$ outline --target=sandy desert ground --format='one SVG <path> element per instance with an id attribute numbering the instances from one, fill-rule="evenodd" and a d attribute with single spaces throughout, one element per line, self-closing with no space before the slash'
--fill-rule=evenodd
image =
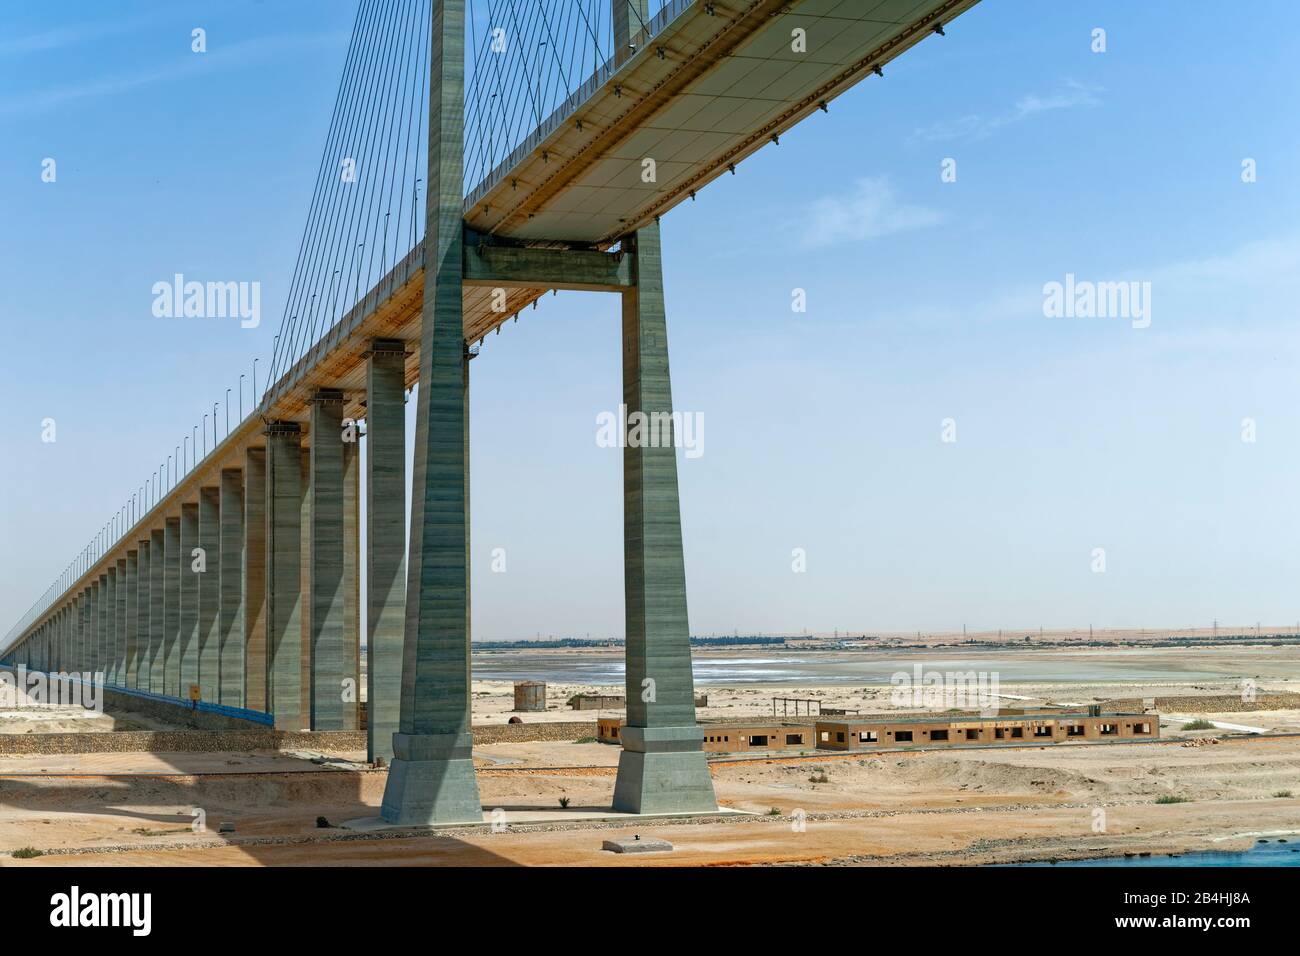
<path id="1" fill-rule="evenodd" d="M 1186 669 L 1222 671 L 1222 678 L 1148 681 L 1058 681 L 1002 685 L 1009 704 L 1076 703 L 1155 697 L 1179 702 L 1179 710 L 1163 710 L 1162 742 L 719 758 L 710 762 L 719 803 L 734 812 L 722 817 L 613 821 L 592 819 L 608 813 L 619 749 L 598 743 L 538 742 L 485 745 L 474 749 L 483 806 L 500 824 L 437 831 L 358 832 L 338 827 L 342 822 L 377 815 L 387 771 L 366 767 L 363 753 L 137 753 L 0 757 L 0 855 L 30 847 L 42 854 L 29 859 L 0 856 L 1 865 L 366 865 L 423 864 L 523 865 L 970 864 L 1244 848 L 1260 837 L 1300 845 L 1300 711 L 1293 694 L 1300 688 L 1300 653 L 1295 649 L 1233 648 Z M 834 683 L 710 688 L 701 720 L 770 716 L 772 696 L 815 697 L 829 705 L 874 711 L 889 710 L 888 687 Z M 132 717 L 34 719 L 27 712 L 0 714 L 0 733 L 29 729 L 139 725 Z M 477 681 L 474 705 L 475 724 L 504 723 L 514 702 L 508 681 Z M 600 850 L 602 839 L 636 833 L 665 838 L 676 846 L 672 853 L 622 856 Z M 547 714 L 523 714 L 524 720 L 595 720 L 596 712 L 575 713 L 562 705 L 569 695 L 591 685 L 551 685 Z M 1181 729 L 1176 717 L 1218 720 L 1256 727 L 1268 736 Z M 1236 672 L 1257 682 L 1259 700 L 1245 702 Z"/>
<path id="2" fill-rule="evenodd" d="M 1300 791 L 1300 737 L 1242 739 L 1189 746 L 1189 740 L 1114 746 L 1077 746 L 718 761 L 712 767 L 719 801 L 747 814 L 688 821 L 640 821 L 634 826 L 576 821 L 572 814 L 609 806 L 617 749 L 599 744 L 500 744 L 482 748 L 479 779 L 484 808 L 505 810 L 505 832 L 486 826 L 424 834 L 407 831 L 372 835 L 316 826 L 320 815 L 332 824 L 377 813 L 385 773 L 342 763 L 329 768 L 287 755 L 96 755 L 75 778 L 54 777 L 63 767 L 9 758 L 0 767 L 0 850 L 36 846 L 47 854 L 30 860 L 5 859 L 5 865 L 370 864 L 612 865 L 800 863 L 839 864 L 962 864 L 1245 847 L 1258 835 L 1300 843 L 1300 799 L 1290 795 Z M 660 856 L 622 857 L 600 851 L 601 840 L 634 832 L 669 839 L 677 850 Z M 510 822 L 539 808 L 553 808 L 547 821 L 523 826 Z M 204 813 L 206 832 L 192 829 L 195 808 Z M 215 832 L 222 821 L 237 825 L 232 835 Z M 1187 802 L 1160 805 L 1157 798 L 1173 796 Z M 558 807 L 560 796 L 570 799 L 568 815 Z"/>

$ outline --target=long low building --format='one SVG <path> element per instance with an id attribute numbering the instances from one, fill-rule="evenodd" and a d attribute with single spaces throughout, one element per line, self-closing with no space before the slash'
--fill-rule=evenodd
<path id="1" fill-rule="evenodd" d="M 713 753 L 731 753 L 755 751 L 814 750 L 815 727 L 811 722 L 796 723 L 758 722 L 749 723 L 733 722 L 723 723 L 701 722 L 699 726 L 703 734 L 703 750 Z M 606 743 L 620 743 L 621 728 L 626 721 L 621 717 L 601 717 L 598 721 L 598 741 Z"/>
<path id="2" fill-rule="evenodd" d="M 986 716 L 976 712 L 938 716 L 929 714 L 901 716 L 874 715 L 846 721 L 818 721 L 815 726 L 816 746 L 821 749 L 842 750 L 945 746 L 1041 743 L 1045 744 L 1078 741 L 1100 742 L 1127 739 L 1153 739 L 1159 737 L 1159 715 L 1140 713 L 1101 713 L 1098 709 L 1085 713 L 1023 711 Z"/>
<path id="3" fill-rule="evenodd" d="M 1057 708 L 1027 709 L 1004 709 L 989 717 L 976 712 L 932 714 L 866 715 L 845 720 L 823 720 L 800 722 L 756 721 L 752 722 L 700 723 L 706 753 L 729 753 L 824 750 L 875 750 L 888 748 L 1044 744 L 1084 741 L 1100 742 L 1159 738 L 1159 715 L 1146 713 L 1104 713 L 1094 706 L 1086 713 Z M 598 741 L 619 744 L 624 719 L 617 715 L 598 719 Z"/>

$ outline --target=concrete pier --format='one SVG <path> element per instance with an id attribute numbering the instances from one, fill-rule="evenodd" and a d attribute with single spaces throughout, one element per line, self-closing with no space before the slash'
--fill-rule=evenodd
<path id="1" fill-rule="evenodd" d="M 351 437 L 343 442 L 343 591 L 344 605 L 342 646 L 343 686 L 343 730 L 354 731 L 360 728 L 361 685 L 360 654 L 361 601 L 360 588 L 360 528 L 361 470 L 359 425 L 354 421 L 350 427 L 345 422 L 345 437 Z"/>
<path id="2" fill-rule="evenodd" d="M 153 691 L 153 675 L 162 638 L 162 531 L 151 531 L 147 541 L 140 541 L 140 670 L 135 687 L 139 691 Z"/>
<path id="3" fill-rule="evenodd" d="M 81 619 L 80 606 L 80 595 L 74 594 L 70 601 L 69 617 L 67 638 L 68 646 L 66 669 L 71 670 L 78 670 L 78 651 Z"/>
<path id="4" fill-rule="evenodd" d="M 139 550 L 129 550 L 127 554 L 124 573 L 125 599 L 123 665 L 121 687 L 134 688 L 137 681 L 140 627 L 139 610 Z"/>
<path id="5" fill-rule="evenodd" d="M 126 557 L 117 560 L 113 591 L 115 602 L 114 643 L 110 683 L 115 686 L 123 686 L 125 682 L 125 661 L 127 638 L 127 606 Z"/>
<path id="6" fill-rule="evenodd" d="M 106 624 L 106 575 L 100 575 L 92 587 L 92 621 L 89 671 L 98 672 L 102 671 L 102 653 Z"/>
<path id="7" fill-rule="evenodd" d="M 405 346 L 401 341 L 375 340 L 368 356 L 366 441 L 367 479 L 367 730 L 368 760 L 392 761 L 392 735 L 399 730 L 403 634 L 406 592 L 405 569 L 406 498 L 405 475 Z"/>
<path id="8" fill-rule="evenodd" d="M 237 469 L 226 469 L 221 472 L 219 491 L 219 585 L 217 631 L 217 701 L 225 706 L 244 707 L 244 640 L 244 580 L 245 540 L 243 472 Z"/>
<path id="9" fill-rule="evenodd" d="M 212 703 L 218 702 L 220 677 L 220 634 L 218 629 L 221 583 L 220 487 L 202 487 L 200 493 L 198 508 L 198 546 L 203 552 L 204 570 L 196 574 L 198 594 L 197 645 L 197 681 L 200 686 L 201 700 Z M 187 687 L 182 687 L 183 695 Z"/>
<path id="10" fill-rule="evenodd" d="M 114 683 L 117 649 L 118 632 L 117 617 L 117 571 L 115 564 L 110 566 L 102 579 L 104 583 L 103 594 L 103 611 L 104 631 L 102 653 L 100 669 L 103 673 L 104 684 L 109 685 Z"/>
<path id="11" fill-rule="evenodd" d="M 161 629 L 162 643 L 154 660 L 151 676 L 151 690 L 155 693 L 166 693 L 174 696 L 179 682 L 179 663 L 176 657 L 180 622 L 179 602 L 180 598 L 180 518 L 165 518 L 161 550 L 162 560 L 161 568 L 162 614 Z"/>
<path id="12" fill-rule="evenodd" d="M 310 579 L 311 597 L 310 628 L 310 725 L 313 730 L 344 730 L 343 703 L 345 602 L 344 587 L 344 445 L 342 438 L 343 396 L 337 392 L 318 392 L 311 406 L 310 445 Z"/>
<path id="13" fill-rule="evenodd" d="M 269 712 L 266 594 L 267 590 L 266 565 L 268 551 L 266 528 L 267 501 L 266 452 L 265 448 L 249 448 L 246 453 L 244 475 L 244 526 L 245 532 L 243 590 L 244 680 L 244 707 L 257 711 Z"/>
<path id="14" fill-rule="evenodd" d="M 276 729 L 306 730 L 302 703 L 302 563 L 301 559 L 302 515 L 302 456 L 299 425 L 289 422 L 274 422 L 267 425 L 266 474 L 266 525 L 267 533 L 266 600 L 268 672 L 268 710 L 273 714 Z"/>
<path id="15" fill-rule="evenodd" d="M 670 423 L 666 434 L 652 435 L 644 421 L 639 429 L 635 417 L 672 412 L 659 229 L 657 224 L 638 231 L 627 243 L 636 249 L 637 286 L 623 295 L 623 399 L 628 417 L 624 455 L 624 546 L 627 725 L 621 733 L 622 746 L 613 802 L 615 810 L 648 813 L 716 810 L 716 802 L 696 720 L 674 442 Z"/>
<path id="16" fill-rule="evenodd" d="M 423 825 L 481 820 L 481 807 L 471 756 L 466 400 L 467 360 L 464 342 L 462 291 L 464 0 L 448 0 L 433 7 L 423 315 L 421 330 L 421 371 L 418 391 L 400 723 L 382 806 L 382 818 L 390 824 Z"/>
<path id="17" fill-rule="evenodd" d="M 198 529 L 199 521 L 199 504 L 187 502 L 182 504 L 177 568 L 180 595 L 177 640 L 174 653 L 168 655 L 166 694 L 187 700 L 190 686 L 198 683 L 199 622 L 198 609 L 199 580 L 204 574 L 197 569 L 202 566 L 195 552 L 199 546 Z"/>

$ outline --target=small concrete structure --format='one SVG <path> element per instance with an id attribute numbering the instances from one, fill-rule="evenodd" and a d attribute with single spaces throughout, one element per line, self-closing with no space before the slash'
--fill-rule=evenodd
<path id="1" fill-rule="evenodd" d="M 647 853 L 652 852 L 669 852 L 674 849 L 673 845 L 665 840 L 656 839 L 642 840 L 639 836 L 629 838 L 620 838 L 602 841 L 602 850 L 623 854 Z"/>
<path id="2" fill-rule="evenodd" d="M 575 710 L 599 710 L 609 708 L 623 709 L 626 705 L 626 697 L 622 695 L 576 694 L 569 698 L 566 705 Z"/>
<path id="3" fill-rule="evenodd" d="M 546 683 L 542 681 L 516 681 L 514 685 L 514 711 L 519 712 L 544 712 L 546 708 Z"/>

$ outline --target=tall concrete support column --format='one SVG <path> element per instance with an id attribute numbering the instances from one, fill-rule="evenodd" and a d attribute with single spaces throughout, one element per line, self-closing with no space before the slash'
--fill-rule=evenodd
<path id="1" fill-rule="evenodd" d="M 83 627 L 81 637 L 80 662 L 79 671 L 93 671 L 94 623 L 94 583 L 88 584 L 83 594 Z"/>
<path id="2" fill-rule="evenodd" d="M 245 538 L 244 517 L 243 472 L 237 469 L 226 469 L 221 472 L 219 490 L 220 552 L 218 616 L 216 627 L 217 653 L 217 702 L 225 706 L 244 707 L 244 542 Z"/>
<path id="3" fill-rule="evenodd" d="M 613 803 L 615 810 L 639 813 L 715 811 L 716 801 L 696 719 L 679 506 L 659 229 L 657 224 L 644 228 L 624 241 L 635 249 L 637 286 L 623 295 L 623 399 L 627 412 L 624 458 L 624 529 L 627 725 L 621 733 L 622 745 Z"/>
<path id="4" fill-rule="evenodd" d="M 148 537 L 141 540 L 138 545 L 139 555 L 138 596 L 138 629 L 137 674 L 134 688 L 143 691 L 148 691 L 150 686 L 153 652 L 153 568 L 154 564 L 152 538 L 151 532 Z"/>
<path id="5" fill-rule="evenodd" d="M 166 694 L 187 700 L 189 686 L 198 682 L 198 616 L 197 612 L 199 565 L 193 553 L 198 544 L 198 504 L 182 502 L 179 543 L 175 559 L 169 558 L 169 564 L 174 564 L 178 579 L 179 594 L 178 617 L 175 642 L 169 649 L 167 668 Z"/>
<path id="6" fill-rule="evenodd" d="M 164 689 L 165 657 L 169 621 L 173 616 L 178 620 L 175 610 L 175 593 L 169 585 L 168 562 L 169 552 L 173 557 L 179 542 L 179 519 L 164 519 L 164 528 L 151 532 L 150 600 L 151 604 L 150 629 L 150 661 L 148 689 L 153 694 L 162 694 Z M 173 541 L 170 549 L 167 543 L 169 538 Z"/>
<path id="7" fill-rule="evenodd" d="M 113 639 L 112 630 L 114 611 L 110 585 L 111 570 L 106 570 L 100 577 L 100 585 L 97 599 L 98 605 L 98 627 L 95 671 L 101 675 L 101 680 L 107 682 L 107 673 Z"/>
<path id="8" fill-rule="evenodd" d="M 81 622 L 82 626 L 79 638 L 79 662 L 77 666 L 79 671 L 85 672 L 91 670 L 91 661 L 90 650 L 93 638 L 92 603 L 92 591 L 89 585 L 82 591 Z"/>
<path id="9" fill-rule="evenodd" d="M 139 549 L 127 551 L 123 576 L 125 601 L 124 610 L 124 641 L 122 671 L 119 683 L 125 688 L 134 688 L 137 683 L 140 627 L 139 616 Z"/>
<path id="10" fill-rule="evenodd" d="M 343 628 L 343 730 L 354 731 L 360 728 L 360 495 L 360 424 L 345 419 L 343 451 L 343 587 L 344 605 Z"/>
<path id="11" fill-rule="evenodd" d="M 85 650 L 87 619 L 87 610 L 88 592 L 84 589 L 74 597 L 73 622 L 73 629 L 71 637 L 71 645 L 70 668 L 74 671 L 83 671 L 85 667 Z"/>
<path id="12" fill-rule="evenodd" d="M 312 614 L 311 559 L 312 506 L 311 483 L 311 452 L 309 446 L 303 446 L 301 450 L 300 547 L 300 581 L 302 600 L 300 619 L 300 685 L 302 694 L 301 713 L 306 726 L 310 728 L 311 704 L 311 622 Z"/>
<path id="13" fill-rule="evenodd" d="M 246 453 L 244 476 L 244 572 L 243 577 L 244 707 L 260 712 L 269 712 L 266 596 L 267 592 L 266 563 L 268 555 L 266 513 L 267 496 L 266 467 L 266 450 L 262 448 L 249 448 Z"/>
<path id="14" fill-rule="evenodd" d="M 93 650 L 95 630 L 93 612 L 94 614 L 93 591 L 92 587 L 88 586 L 83 594 L 83 624 L 81 639 L 80 655 L 81 659 L 78 669 L 84 672 L 93 672 Z"/>
<path id="15" fill-rule="evenodd" d="M 101 650 L 104 634 L 104 594 L 106 587 L 105 577 L 101 575 L 92 585 L 92 613 L 89 661 L 88 669 L 93 673 L 99 673 L 101 669 Z"/>
<path id="16" fill-rule="evenodd" d="M 99 588 L 97 596 L 97 638 L 95 671 L 101 675 L 105 675 L 107 658 L 112 639 L 111 632 L 112 616 L 110 612 L 109 575 L 106 571 L 99 577 Z"/>
<path id="17" fill-rule="evenodd" d="M 114 630 L 114 650 L 111 683 L 115 686 L 125 686 L 125 652 L 127 641 L 127 624 L 126 619 L 127 605 L 126 558 L 117 560 L 116 569 L 116 580 L 114 589 L 116 610 Z"/>
<path id="18" fill-rule="evenodd" d="M 197 539 L 202 558 L 201 571 L 196 575 L 198 595 L 197 640 L 196 652 L 197 674 L 196 682 L 200 685 L 201 700 L 213 703 L 218 702 L 220 674 L 219 662 L 220 638 L 218 627 L 221 565 L 219 524 L 220 516 L 220 487 L 202 487 L 199 496 Z M 183 685 L 182 696 L 186 689 Z"/>
<path id="19" fill-rule="evenodd" d="M 117 581 L 116 564 L 112 564 L 103 577 L 104 587 L 102 592 L 104 609 L 103 619 L 104 625 L 100 668 L 103 672 L 105 685 L 115 684 L 115 668 L 117 649 Z"/>
<path id="20" fill-rule="evenodd" d="M 311 729 L 316 730 L 344 730 L 343 702 L 345 602 L 344 583 L 344 448 L 342 424 L 344 401 L 342 392 L 320 391 L 313 400 L 310 413 L 310 523 L 309 546 L 311 599 L 310 622 L 310 685 Z"/>
<path id="21" fill-rule="evenodd" d="M 302 705 L 302 623 L 301 523 L 302 519 L 302 460 L 300 429 L 295 422 L 275 422 L 268 424 L 266 458 L 266 597 L 268 672 L 268 703 L 277 729 L 300 730 L 306 727 Z"/>
<path id="22" fill-rule="evenodd" d="M 69 671 L 80 671 L 84 669 L 83 656 L 83 647 L 85 627 L 85 604 L 84 591 L 74 596 L 72 603 L 72 617 L 70 638 Z"/>
<path id="23" fill-rule="evenodd" d="M 430 106 L 420 384 L 418 388 L 410 545 L 399 732 L 393 737 L 394 754 L 383 800 L 382 816 L 389 823 L 407 825 L 482 821 L 481 806 L 471 758 L 469 556 L 466 439 L 466 357 L 462 308 L 464 0 L 446 0 L 432 6 Z"/>
<path id="24" fill-rule="evenodd" d="M 99 625 L 96 670 L 100 673 L 105 684 L 111 683 L 111 660 L 114 638 L 113 632 L 115 603 L 112 587 L 115 570 L 112 566 L 100 577 L 100 587 L 98 597 L 98 619 Z"/>
<path id="25" fill-rule="evenodd" d="M 393 734 L 399 731 L 406 583 L 405 390 L 405 347 L 402 341 L 378 340 L 371 343 L 367 369 L 366 487 L 367 509 L 367 760 L 391 762 Z"/>

